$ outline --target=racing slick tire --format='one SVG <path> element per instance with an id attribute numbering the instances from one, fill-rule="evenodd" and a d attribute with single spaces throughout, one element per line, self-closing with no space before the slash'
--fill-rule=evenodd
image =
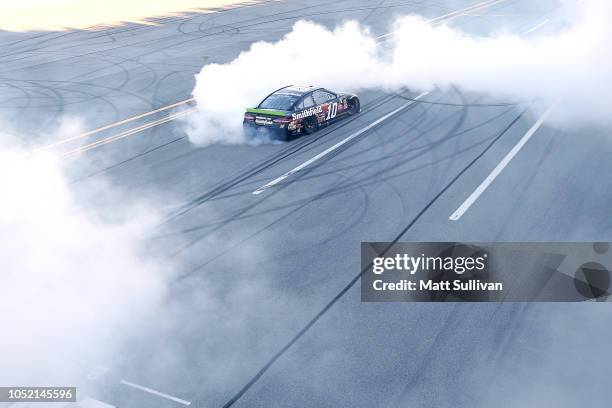
<path id="1" fill-rule="evenodd" d="M 348 109 L 349 115 L 354 115 L 360 112 L 360 102 L 358 98 L 354 97 L 355 98 L 351 98 L 348 102 Z"/>
<path id="2" fill-rule="evenodd" d="M 313 115 L 306 119 L 304 123 L 304 133 L 305 135 L 309 135 L 317 131 L 319 127 L 319 125 L 316 116 Z"/>

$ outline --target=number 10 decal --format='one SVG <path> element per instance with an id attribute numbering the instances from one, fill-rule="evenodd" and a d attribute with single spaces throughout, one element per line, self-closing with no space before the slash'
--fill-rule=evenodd
<path id="1" fill-rule="evenodd" d="M 336 102 L 335 102 L 331 104 L 330 105 L 327 111 L 326 121 L 327 120 L 329 120 L 335 118 L 337 114 L 338 103 Z"/>

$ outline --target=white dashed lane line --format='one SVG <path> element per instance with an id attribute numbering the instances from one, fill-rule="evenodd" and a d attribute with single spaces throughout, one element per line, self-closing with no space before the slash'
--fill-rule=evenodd
<path id="1" fill-rule="evenodd" d="M 297 173 L 324 157 L 345 144 L 361 135 L 410 106 L 416 103 L 417 101 L 431 92 L 424 92 L 411 101 L 388 113 L 370 124 L 327 149 L 303 163 L 291 170 L 287 172 L 251 193 L 255 195 L 258 195 L 280 183 L 291 176 Z"/>
<path id="2" fill-rule="evenodd" d="M 452 221 L 458 221 L 469 209 L 499 175 L 524 146 L 539 129 L 559 103 L 558 100 L 544 113 L 511 150 L 476 189 L 448 219 Z"/>
<path id="3" fill-rule="evenodd" d="M 550 21 L 547 19 L 526 31 L 523 35 L 526 36 L 538 30 L 544 26 Z"/>
<path id="4" fill-rule="evenodd" d="M 121 380 L 120 383 L 127 386 L 149 393 L 181 404 L 186 406 L 190 406 L 191 402 L 162 392 L 157 391 L 153 389 L 124 380 Z"/>

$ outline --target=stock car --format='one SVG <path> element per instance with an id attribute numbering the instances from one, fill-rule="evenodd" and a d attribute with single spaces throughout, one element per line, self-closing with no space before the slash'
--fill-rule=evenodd
<path id="1" fill-rule="evenodd" d="M 335 92 L 322 88 L 318 88 L 310 86 L 304 87 L 290 85 L 276 90 L 263 99 L 255 108 L 247 108 L 244 115 L 243 126 L 246 133 L 251 136 L 257 136 L 263 133 L 274 139 L 287 140 L 300 135 L 313 133 L 321 127 L 347 116 L 356 114 L 360 112 L 360 102 L 357 96 L 349 93 Z"/>

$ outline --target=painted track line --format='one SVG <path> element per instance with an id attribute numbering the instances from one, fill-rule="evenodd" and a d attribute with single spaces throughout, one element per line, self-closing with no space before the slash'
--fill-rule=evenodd
<path id="1" fill-rule="evenodd" d="M 106 130 L 143 118 L 177 107 L 195 100 L 193 97 L 185 100 L 181 101 L 144 113 L 137 115 L 115 122 L 106 125 L 80 134 L 72 137 L 67 138 L 39 148 L 35 149 L 34 152 L 46 150 L 86 137 L 91 136 Z"/>
<path id="2" fill-rule="evenodd" d="M 509 0 L 489 0 L 458 10 L 452 12 L 426 21 L 431 24 L 438 24 L 448 20 L 451 20 L 458 17 L 469 16 L 472 12 L 487 8 L 494 5 L 501 3 L 507 2 Z M 380 42 L 384 42 L 399 31 L 394 31 L 381 35 L 374 39 Z"/>
<path id="3" fill-rule="evenodd" d="M 556 101 L 552 106 L 548 108 L 536 122 L 502 160 L 498 164 L 482 183 L 474 191 L 448 219 L 452 221 L 458 221 L 470 208 L 491 184 L 531 138 L 535 134 L 558 105 L 560 101 Z"/>
<path id="4" fill-rule="evenodd" d="M 302 170 L 335 150 L 345 144 L 373 128 L 393 116 L 412 105 L 413 105 L 420 99 L 430 93 L 429 91 L 419 95 L 409 102 L 390 112 L 358 131 L 315 156 L 291 170 L 252 192 L 252 194 L 257 195 L 280 183 L 294 174 Z"/>
<path id="5" fill-rule="evenodd" d="M 133 383 L 125 380 L 121 380 L 120 383 L 127 386 L 146 392 L 181 404 L 187 406 L 191 405 L 191 402 L 182 399 L 171 395 L 160 392 L 150 388 Z"/>
<path id="6" fill-rule="evenodd" d="M 524 36 L 526 36 L 538 30 L 544 26 L 549 23 L 549 19 L 546 19 L 523 33 Z"/>
<path id="7" fill-rule="evenodd" d="M 79 139 L 85 138 L 115 127 L 140 119 L 195 101 L 194 96 L 187 99 L 170 104 L 145 113 L 140 114 L 118 121 L 103 126 L 47 145 L 34 149 L 34 152 L 42 151 L 51 149 Z M 476 4 L 429 20 L 428 22 L 432 24 L 436 24 L 459 17 L 470 15 L 471 12 L 483 9 L 501 3 L 509 1 L 507 0 L 488 0 Z M 375 38 L 379 42 L 385 41 L 398 31 L 387 33 Z M 154 121 L 151 128 L 165 122 L 161 122 Z M 143 131 L 151 127 L 147 127 L 142 129 Z"/>
<path id="8" fill-rule="evenodd" d="M 63 153 L 60 155 L 63 157 L 67 157 L 72 156 L 78 153 L 84 152 L 98 147 L 130 136 L 165 123 L 171 122 L 177 118 L 193 113 L 197 108 L 191 108 L 173 114 L 155 121 L 146 123 L 146 124 L 128 130 L 120 133 L 80 147 Z"/>

